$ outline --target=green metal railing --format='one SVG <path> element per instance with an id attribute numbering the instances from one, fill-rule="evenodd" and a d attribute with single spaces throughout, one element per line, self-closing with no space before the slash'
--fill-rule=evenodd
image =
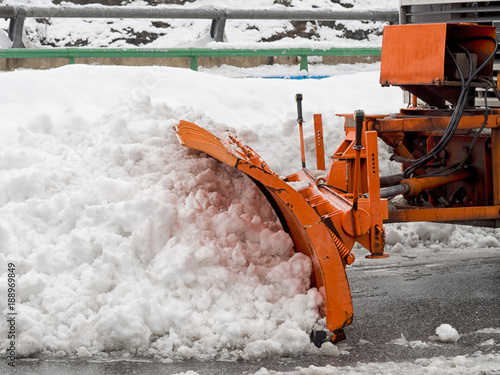
<path id="1" fill-rule="evenodd" d="M 185 57 L 191 59 L 190 68 L 196 71 L 198 70 L 198 58 L 203 57 L 264 57 L 285 56 L 300 57 L 300 70 L 304 70 L 308 71 L 308 56 L 381 56 L 381 48 L 342 48 L 320 49 L 301 48 L 267 49 L 224 49 L 190 48 L 151 49 L 141 48 L 44 48 L 36 49 L 12 48 L 10 49 L 0 49 L 0 58 L 26 59 L 29 58 L 67 58 L 69 64 L 74 64 L 76 58 L 134 58 L 141 57 L 145 58 L 172 57 Z"/>

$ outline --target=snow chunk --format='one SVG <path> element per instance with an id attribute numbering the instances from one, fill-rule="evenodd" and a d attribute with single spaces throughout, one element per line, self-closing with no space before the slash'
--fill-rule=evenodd
<path id="1" fill-rule="evenodd" d="M 310 183 L 307 181 L 291 181 L 286 183 L 294 189 L 294 190 L 299 191 L 306 189 L 310 186 Z"/>
<path id="2" fill-rule="evenodd" d="M 479 238 L 478 242 L 478 246 L 482 248 L 491 247 L 500 247 L 500 241 L 496 238 L 490 235 L 489 235 L 487 236 L 486 236 Z"/>
<path id="3" fill-rule="evenodd" d="M 129 349 L 148 344 L 151 332 L 142 319 L 138 316 L 133 314 L 133 311 L 125 311 L 125 308 L 109 309 L 103 308 L 102 310 L 109 310 L 102 313 L 102 318 L 97 321 L 95 330 L 103 335 L 103 345 L 105 350 L 118 350 Z"/>
<path id="4" fill-rule="evenodd" d="M 92 355 L 91 354 L 88 350 L 88 349 L 84 347 L 81 347 L 77 349 L 77 353 L 76 353 L 78 358 L 83 359 L 91 358 Z"/>
<path id="5" fill-rule="evenodd" d="M 283 350 L 280 344 L 273 340 L 268 339 L 266 340 L 258 340 L 247 345 L 243 352 L 243 358 L 256 360 L 257 359 L 265 358 L 269 356 L 279 356 L 283 355 Z"/>
<path id="6" fill-rule="evenodd" d="M 436 328 L 436 336 L 433 337 L 435 340 L 446 343 L 453 343 L 459 340 L 460 336 L 457 330 L 453 328 L 450 324 L 443 324 Z"/>
<path id="7" fill-rule="evenodd" d="M 418 349 L 427 348 L 429 345 L 426 343 L 419 340 L 417 340 L 409 342 L 410 347 L 413 349 Z"/>
<path id="8" fill-rule="evenodd" d="M 500 328 L 486 328 L 478 330 L 477 329 L 476 333 L 483 334 L 500 334 Z"/>
<path id="9" fill-rule="evenodd" d="M 18 296 L 20 302 L 24 302 L 35 296 L 41 293 L 47 284 L 44 278 L 34 270 L 30 270 L 27 274 L 23 275 L 19 278 L 19 289 Z"/>
<path id="10" fill-rule="evenodd" d="M 409 344 L 407 340 L 403 334 L 401 334 L 401 337 L 397 339 L 395 339 L 389 342 L 392 344 L 403 346 L 408 346 Z"/>
<path id="11" fill-rule="evenodd" d="M 491 346 L 495 344 L 495 341 L 493 339 L 489 339 L 489 340 L 484 341 L 480 343 L 480 346 Z"/>
<path id="12" fill-rule="evenodd" d="M 404 235 L 401 230 L 399 230 L 393 226 L 388 226 L 385 230 L 386 236 L 386 244 L 390 245 L 403 244 L 405 243 L 405 239 Z"/>
<path id="13" fill-rule="evenodd" d="M 330 342 L 327 342 L 323 343 L 320 349 L 323 354 L 329 356 L 339 356 L 341 353 L 337 346 L 336 346 Z"/>
<path id="14" fill-rule="evenodd" d="M 0 48 L 4 49 L 11 48 L 12 44 L 12 42 L 8 36 L 8 35 L 4 30 L 0 30 Z"/>
<path id="15" fill-rule="evenodd" d="M 404 246 L 400 243 L 398 242 L 391 248 L 389 252 L 392 253 L 403 253 L 404 251 Z"/>

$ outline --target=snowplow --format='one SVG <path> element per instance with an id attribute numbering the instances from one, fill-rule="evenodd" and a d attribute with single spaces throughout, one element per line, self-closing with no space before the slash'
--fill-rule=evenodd
<path id="1" fill-rule="evenodd" d="M 367 258 L 380 259 L 388 256 L 384 251 L 385 240 L 384 223 L 426 221 L 496 227 L 500 226 L 500 111 L 491 104 L 500 98 L 497 85 L 493 78 L 493 62 L 498 46 L 494 27 L 471 24 L 441 24 L 386 25 L 383 36 L 380 82 L 383 86 L 399 86 L 408 93 L 409 105 L 395 114 L 369 115 L 360 110 L 344 115 L 345 138 L 331 156 L 329 166 L 325 165 L 322 117 L 314 114 L 314 137 L 316 149 L 316 165 L 314 171 L 306 168 L 303 136 L 302 95 L 296 94 L 302 166 L 298 172 L 284 178 L 277 175 L 253 149 L 231 134 L 227 137 L 217 136 L 193 123 L 182 120 L 176 128 L 180 144 L 201 151 L 246 174 L 257 185 L 273 207 L 284 228 L 292 238 L 296 250 L 309 256 L 313 265 L 312 281 L 323 297 L 328 339 L 335 343 L 345 337 L 343 328 L 352 322 L 353 314 L 351 295 L 345 269 L 355 260 L 351 251 L 356 242 L 368 250 Z M 401 173 L 393 175 L 379 175 L 379 144 L 381 140 L 393 152 L 390 160 L 400 166 Z"/>

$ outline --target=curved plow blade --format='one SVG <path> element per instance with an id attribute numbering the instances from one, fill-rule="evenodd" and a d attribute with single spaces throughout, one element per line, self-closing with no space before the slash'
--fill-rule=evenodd
<path id="1" fill-rule="evenodd" d="M 338 233 L 342 226 L 343 210 L 328 210 L 322 213 L 323 201 L 319 195 L 309 194 L 305 196 L 273 172 L 256 152 L 230 135 L 230 141 L 219 138 L 195 124 L 182 120 L 176 128 L 180 143 L 187 147 L 204 152 L 217 159 L 244 172 L 258 185 L 272 205 L 284 228 L 291 236 L 296 250 L 309 256 L 313 265 L 312 281 L 324 298 L 325 305 L 324 312 L 329 330 L 334 332 L 351 323 L 353 314 L 351 295 L 345 271 L 345 259 L 349 254 L 353 241 L 349 242 Z M 315 182 L 305 171 L 300 171 L 296 176 L 297 180 Z M 349 202 L 339 201 L 346 209 L 350 208 Z"/>

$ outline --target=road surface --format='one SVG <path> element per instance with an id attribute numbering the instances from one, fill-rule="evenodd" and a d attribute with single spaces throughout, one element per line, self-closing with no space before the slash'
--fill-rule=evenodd
<path id="1" fill-rule="evenodd" d="M 63 358 L 18 359 L 15 372 L 4 361 L 0 365 L 0 374 L 74 375 L 129 374 L 175 374 L 191 370 L 203 374 L 251 374 L 263 367 L 277 371 L 290 371 L 298 367 L 321 366 L 332 365 L 336 366 L 355 365 L 359 362 L 393 362 L 412 361 L 418 358 L 452 357 L 480 352 L 484 354 L 500 352 L 500 249 L 474 250 L 471 254 L 449 251 L 445 255 L 424 257 L 398 256 L 385 260 L 359 261 L 347 271 L 352 293 L 355 316 L 353 324 L 346 328 L 347 339 L 338 345 L 343 353 L 339 356 L 305 356 L 246 362 L 186 361 L 167 364 L 138 359 L 123 361 L 85 361 Z M 456 343 L 440 343 L 432 340 L 436 327 L 445 323 L 449 324 L 460 332 L 461 337 Z M 479 332 L 488 328 L 496 328 L 490 333 Z"/>

